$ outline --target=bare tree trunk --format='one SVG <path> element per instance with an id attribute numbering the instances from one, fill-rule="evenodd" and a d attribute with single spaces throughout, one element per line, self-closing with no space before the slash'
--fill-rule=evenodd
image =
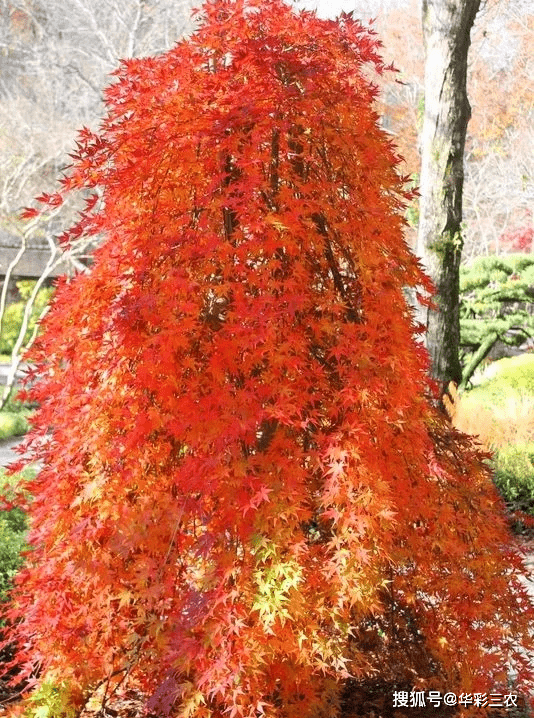
<path id="1" fill-rule="evenodd" d="M 481 0 L 422 0 L 423 33 L 425 44 L 425 111 L 421 147 L 422 151 L 420 217 L 417 252 L 437 289 L 437 311 L 430 309 L 422 319 L 427 328 L 426 343 L 431 356 L 433 376 L 445 387 L 450 381 L 461 382 L 461 367 L 459 359 L 459 270 L 463 241 L 461 231 L 462 218 L 463 160 L 467 125 L 470 117 L 470 109 L 466 89 L 467 61 L 471 30 Z"/>

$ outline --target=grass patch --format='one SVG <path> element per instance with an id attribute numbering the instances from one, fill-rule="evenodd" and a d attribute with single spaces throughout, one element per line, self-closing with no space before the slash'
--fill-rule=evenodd
<path id="1" fill-rule="evenodd" d="M 27 529 L 27 521 L 25 513 L 18 506 L 6 511 L 0 511 L 0 602 L 6 600 L 14 576 L 21 567 L 23 560 L 21 553 L 26 547 L 25 541 Z M 4 470 L 0 470 L 0 493 L 9 495 L 11 489 L 19 486 L 23 482 L 35 476 L 35 470 L 30 468 L 14 476 L 7 476 Z"/>
<path id="2" fill-rule="evenodd" d="M 518 510 L 534 515 L 534 443 L 526 444 L 511 444 L 501 448 L 495 452 L 494 461 L 494 475 L 496 485 L 512 510 Z"/>
<path id="3" fill-rule="evenodd" d="M 492 364 L 485 377 L 478 386 L 455 397 L 450 411 L 453 422 L 457 428 L 476 437 L 487 450 L 493 453 L 492 465 L 495 484 L 510 508 L 534 515 L 534 354 L 526 354 L 501 360 Z"/>
<path id="4" fill-rule="evenodd" d="M 504 404 L 517 397 L 527 396 L 534 400 L 534 353 L 527 353 L 515 357 L 505 358 L 490 364 L 480 382 L 476 387 L 464 393 L 461 399 L 470 404 L 491 407 Z"/>

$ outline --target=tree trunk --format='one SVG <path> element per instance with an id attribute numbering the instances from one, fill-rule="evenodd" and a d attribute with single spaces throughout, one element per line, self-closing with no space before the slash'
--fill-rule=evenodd
<path id="1" fill-rule="evenodd" d="M 466 89 L 467 61 L 471 29 L 481 0 L 422 0 L 422 17 L 425 46 L 425 111 L 421 147 L 422 151 L 420 216 L 417 252 L 437 289 L 436 310 L 425 310 L 423 321 L 427 328 L 426 341 L 431 358 L 433 376 L 445 386 L 451 381 L 461 382 L 461 367 L 459 359 L 460 328 L 459 323 L 459 269 L 463 242 L 461 231 L 462 216 L 463 160 L 467 124 L 470 117 L 470 109 Z"/>

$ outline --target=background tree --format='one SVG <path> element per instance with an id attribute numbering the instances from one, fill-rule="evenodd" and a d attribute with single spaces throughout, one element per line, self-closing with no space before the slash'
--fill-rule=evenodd
<path id="1" fill-rule="evenodd" d="M 22 227 L 16 213 L 44 188 L 52 192 L 54 178 L 70 161 L 67 154 L 73 150 L 75 128 L 84 124 L 95 128 L 102 109 L 100 91 L 119 57 L 158 53 L 170 47 L 175 39 L 192 28 L 185 2 L 178 5 L 170 0 L 158 0 L 91 3 L 86 0 L 40 3 L 35 0 L 0 0 L 0 61 L 2 68 L 0 75 L 0 162 L 2 167 L 0 232 L 25 252 L 37 243 L 58 261 L 64 258 L 54 235 L 74 218 L 80 206 L 62 205 L 54 222 L 46 226 L 42 220 Z M 532 119 L 532 12 L 529 0 L 488 0 L 483 7 L 474 30 L 469 77 L 469 94 L 474 110 L 468 133 L 465 157 L 463 260 L 501 250 L 501 234 L 532 229 L 533 176 L 531 147 Z M 420 164 L 418 141 L 423 109 L 423 52 L 418 0 L 355 0 L 350 5 L 365 23 L 376 17 L 374 27 L 383 41 L 385 58 L 399 66 L 399 75 L 380 78 L 382 124 L 392 135 L 404 159 L 403 172 L 419 182 Z M 87 264 L 92 247 L 82 246 L 67 258 L 72 270 Z M 410 210 L 411 229 L 406 232 L 414 247 L 418 208 L 416 203 Z M 21 263 L 11 269 L 10 295 Z"/>
<path id="2" fill-rule="evenodd" d="M 103 236 L 91 272 L 61 283 L 31 355 L 38 380 L 27 395 L 39 404 L 27 457 L 44 463 L 39 475 L 28 484 L 32 550 L 12 596 L 6 641 L 16 643 L 23 675 L 39 675 L 34 707 L 54 696 L 54 716 L 81 705 L 100 684 L 112 691 L 121 680 L 148 693 L 148 706 L 160 716 L 338 716 L 349 676 L 470 693 L 506 685 L 508 665 L 516 668 L 520 685 L 530 691 L 533 608 L 521 583 L 521 560 L 510 546 L 500 501 L 477 451 L 428 404 L 427 356 L 418 343 L 403 288 L 429 284 L 403 238 L 403 210 L 411 195 L 398 171 L 399 159 L 388 134 L 380 126 L 370 74 L 384 72 L 374 37 L 348 15 L 334 22 L 295 12 L 279 1 L 221 2 L 204 5 L 204 21 L 192 38 L 159 57 L 124 61 L 106 95 L 108 110 L 99 133 L 82 130 L 74 166 L 62 182 L 59 197 L 81 191 L 91 201 L 77 224 L 61 238 L 65 246 L 80 237 Z M 41 203 L 54 207 L 56 193 Z"/>
<path id="3" fill-rule="evenodd" d="M 459 357 L 460 332 L 459 317 L 459 270 L 463 243 L 462 234 L 462 199 L 464 172 L 464 151 L 467 125 L 470 115 L 470 107 L 467 96 L 467 61 L 471 29 L 481 0 L 457 0 L 445 3 L 435 0 L 423 0 L 422 11 L 425 52 L 425 102 L 421 149 L 421 192 L 417 251 L 435 284 L 437 308 L 426 310 L 426 343 L 431 357 L 433 374 L 445 387 L 450 381 L 461 382 L 462 373 Z"/>
<path id="4" fill-rule="evenodd" d="M 522 347 L 531 347 L 534 334 L 534 255 L 514 254 L 510 256 L 481 256 L 460 270 L 461 305 L 460 312 L 462 361 L 464 368 L 461 387 L 465 388 L 474 373 L 487 356 L 505 356 L 507 352 L 520 353 Z"/>
<path id="5" fill-rule="evenodd" d="M 532 226 L 531 210 L 534 199 L 534 165 L 530 148 L 534 139 L 532 134 L 534 103 L 534 57 L 531 41 L 534 19 L 531 3 L 502 1 L 484 4 L 474 37 L 468 81 L 469 93 L 474 110 L 466 145 L 464 199 L 464 218 L 466 222 L 464 257 L 467 261 L 481 254 L 499 253 L 508 249 L 500 240 L 501 235 Z"/>
<path id="6" fill-rule="evenodd" d="M 467 81 L 469 100 L 473 110 L 467 131 L 464 161 L 465 175 L 463 195 L 463 239 L 462 262 L 467 262 L 477 256 L 508 250 L 499 238 L 503 233 L 532 227 L 532 217 L 529 213 L 534 197 L 534 176 L 532 154 L 532 118 L 534 91 L 532 64 L 534 59 L 531 40 L 534 19 L 531 3 L 520 0 L 491 0 L 482 6 L 473 29 Z M 378 12 L 374 26 L 384 45 L 385 57 L 398 67 L 399 75 L 386 77 L 381 85 L 383 109 L 387 129 L 392 133 L 405 161 L 406 174 L 413 175 L 417 183 L 420 175 L 419 135 L 421 131 L 424 108 L 424 61 L 419 2 L 406 0 L 399 6 L 389 6 Z M 366 18 L 373 16 L 373 9 L 357 2 L 359 16 Z M 413 220 L 417 224 L 418 208 L 414 205 Z"/>
<path id="7" fill-rule="evenodd" d="M 0 187 L 0 242 L 14 248 L 12 258 L 1 267 L 4 280 L 0 297 L 0 329 L 9 298 L 14 289 L 25 253 L 37 247 L 45 258 L 34 291 L 29 298 L 19 338 L 14 347 L 11 370 L 0 400 L 0 408 L 8 401 L 19 365 L 28 323 L 40 288 L 47 285 L 56 271 L 86 271 L 98 237 L 71 243 L 67 251 L 56 239 L 61 227 L 67 226 L 84 206 L 84 198 L 59 205 L 48 219 L 36 218 L 30 223 L 21 223 L 18 216 L 21 208 L 27 205 L 42 187 L 52 187 L 58 172 L 70 163 L 67 153 L 73 150 L 75 129 L 83 124 L 94 124 L 103 113 L 102 91 L 120 58 L 161 52 L 193 26 L 189 14 L 190 4 L 187 0 L 177 3 L 170 0 L 130 0 L 126 2 L 77 0 L 62 2 L 31 0 L 0 0 Z"/>

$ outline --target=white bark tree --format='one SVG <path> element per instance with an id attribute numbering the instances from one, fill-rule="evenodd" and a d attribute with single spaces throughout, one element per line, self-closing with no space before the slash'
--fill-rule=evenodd
<path id="1" fill-rule="evenodd" d="M 103 109 L 102 96 L 104 87 L 113 81 L 110 73 L 117 68 L 121 59 L 144 55 L 153 55 L 168 49 L 193 27 L 190 15 L 192 0 L 20 0 L 0 0 L 0 242 L 15 244 L 13 256 L 0 271 L 5 277 L 0 297 L 0 330 L 7 301 L 10 278 L 15 277 L 28 252 L 42 245 L 46 259 L 24 316 L 23 326 L 13 352 L 10 379 L 0 401 L 0 409 L 4 406 L 19 363 L 32 306 L 38 290 L 61 265 L 84 271 L 90 247 L 83 240 L 66 250 L 60 247 L 54 236 L 54 226 L 48 221 L 21 222 L 18 217 L 21 208 L 32 204 L 33 198 L 44 191 L 53 192 L 61 168 L 69 164 L 67 152 L 72 151 L 77 130 L 83 125 L 97 125 Z M 54 213 L 53 221 L 58 231 L 69 226 L 77 208 L 64 206 Z"/>
<path id="2" fill-rule="evenodd" d="M 22 232 L 21 224 L 16 220 L 17 212 L 43 190 L 52 192 L 60 169 L 69 163 L 66 152 L 71 151 L 77 127 L 98 124 L 103 87 L 113 80 L 108 74 L 116 68 L 120 58 L 157 53 L 166 49 L 192 28 L 189 12 L 192 0 L 0 0 L 0 231 Z M 533 27 L 530 0 L 489 0 L 483 4 L 480 27 L 475 34 L 470 71 L 475 120 L 467 144 L 462 236 L 457 203 L 450 213 L 460 233 L 453 232 L 453 238 L 465 240 L 463 259 L 498 249 L 498 236 L 527 218 L 534 194 L 532 163 L 528 142 L 532 139 L 532 85 L 526 80 L 532 76 L 533 52 L 528 41 Z M 377 16 L 376 28 L 383 39 L 385 60 L 399 65 L 400 77 L 388 75 L 382 88 L 387 127 L 407 157 L 406 174 L 419 173 L 416 135 L 421 112 L 422 69 L 420 27 L 412 16 L 417 10 L 416 0 L 345 0 L 344 6 L 327 5 L 330 16 L 342 9 L 351 10 L 365 22 Z M 462 23 L 465 18 L 459 8 L 473 4 L 457 0 L 425 1 L 425 7 L 436 10 L 436 21 L 446 33 L 441 47 L 452 49 L 447 36 L 448 8 L 455 9 L 451 20 Z M 425 205 L 419 244 L 432 272 L 432 253 L 422 235 L 439 237 L 439 220 L 431 232 L 425 217 L 433 215 L 432 205 Z M 446 72 L 446 56 L 427 73 L 427 111 L 439 86 L 439 72 Z M 495 140 L 486 134 L 502 116 L 500 96 L 510 116 L 508 129 Z M 44 228 L 40 222 L 31 230 L 24 228 L 26 245 Z M 424 194 L 429 186 L 428 159 L 433 154 L 428 150 L 422 180 Z M 68 208 L 63 208 L 57 218 L 58 225 L 69 225 Z M 317 6 L 317 0 L 295 0 L 296 5 Z M 461 163 L 455 160 L 453 177 L 461 177 Z M 445 115 L 437 113 L 424 130 L 442 119 Z M 440 151 L 443 175 L 447 150 Z M 458 40 L 469 44 L 469 32 Z M 457 375 L 458 365 L 453 361 L 452 375 Z M 455 76 L 451 65 L 447 82 Z M 465 96 L 461 91 L 457 99 L 461 105 Z M 454 249 L 454 265 L 461 254 Z M 451 56 L 458 69 L 464 65 Z M 525 113 L 530 96 L 530 117 Z M 505 101 L 514 96 L 513 107 Z M 447 344 L 454 347 L 455 334 Z M 427 23 L 427 50 L 430 30 Z"/>

